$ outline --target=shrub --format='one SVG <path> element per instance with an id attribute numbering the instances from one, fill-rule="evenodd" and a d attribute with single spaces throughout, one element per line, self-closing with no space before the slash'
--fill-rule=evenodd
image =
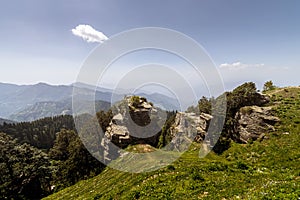
<path id="1" fill-rule="evenodd" d="M 191 176 L 194 181 L 204 181 L 205 179 L 198 173 L 193 173 Z"/>
<path id="2" fill-rule="evenodd" d="M 175 167 L 172 165 L 168 165 L 167 168 L 169 170 L 175 170 Z"/>
<path id="3" fill-rule="evenodd" d="M 253 110 L 252 109 L 251 107 L 242 107 L 240 110 L 243 115 L 247 114 L 251 114 Z"/>
<path id="4" fill-rule="evenodd" d="M 270 91 L 270 90 L 274 90 L 276 88 L 271 80 L 266 82 L 265 83 L 263 87 L 263 92 Z"/>
<path id="5" fill-rule="evenodd" d="M 140 97 L 138 96 L 132 96 L 130 100 L 130 103 L 133 105 L 131 106 L 137 107 L 140 103 Z"/>
<path id="6" fill-rule="evenodd" d="M 248 170 L 249 168 L 249 166 L 243 162 L 242 161 L 238 161 L 237 164 L 237 168 L 243 170 Z"/>

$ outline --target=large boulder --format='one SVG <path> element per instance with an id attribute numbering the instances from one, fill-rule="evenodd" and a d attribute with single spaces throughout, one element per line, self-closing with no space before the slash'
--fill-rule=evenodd
<path id="1" fill-rule="evenodd" d="M 118 113 L 114 116 L 106 130 L 105 134 L 106 138 L 119 147 L 124 148 L 131 144 L 146 144 L 155 145 L 158 139 L 158 135 L 152 135 L 148 137 L 145 128 L 151 132 L 151 129 L 157 124 L 153 123 L 149 125 L 151 121 L 151 116 L 157 115 L 157 110 L 153 106 L 151 102 L 147 102 L 146 98 L 135 96 L 129 96 L 124 99 L 122 103 L 126 105 L 125 107 L 120 106 L 116 109 Z"/>
<path id="2" fill-rule="evenodd" d="M 235 129 L 235 133 L 232 138 L 238 142 L 247 143 L 252 140 L 252 141 L 261 138 L 265 137 L 265 136 L 268 132 L 276 130 L 274 128 L 275 123 L 280 121 L 280 119 L 279 118 L 272 115 L 272 107 L 245 106 L 247 107 L 243 107 L 236 113 L 235 118 L 237 122 Z"/>
<path id="3" fill-rule="evenodd" d="M 145 98 L 137 96 L 130 96 L 132 97 L 127 97 L 126 101 L 127 99 L 129 109 L 129 113 L 131 117 L 131 118 L 136 124 L 140 126 L 144 126 L 148 125 L 151 121 L 151 118 L 150 118 L 153 107 L 152 103 L 148 102 Z"/>

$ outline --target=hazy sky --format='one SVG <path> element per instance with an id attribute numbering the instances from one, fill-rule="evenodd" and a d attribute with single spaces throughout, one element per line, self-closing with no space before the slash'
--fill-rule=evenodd
<path id="1" fill-rule="evenodd" d="M 23 1 L 9 0 L 0 2 L 0 82 L 7 82 L 21 84 L 30 84 L 40 82 L 45 82 L 53 84 L 69 84 L 75 81 L 82 63 L 92 50 L 100 44 L 96 42 L 87 42 L 71 31 L 79 25 L 89 25 L 104 34 L 102 39 L 129 29 L 149 26 L 169 28 L 179 31 L 191 37 L 203 46 L 214 61 L 220 72 L 227 88 L 235 84 L 247 81 L 256 81 L 259 87 L 267 80 L 272 79 L 276 85 L 300 85 L 299 77 L 300 71 L 300 0 L 271 0 L 267 1 L 259 0 L 228 0 L 224 1 L 220 0 L 178 0 L 121 0 L 93 1 L 87 0 L 83 1 L 79 0 L 68 1 L 54 0 L 29 0 Z M 102 36 L 98 35 L 100 41 Z"/>

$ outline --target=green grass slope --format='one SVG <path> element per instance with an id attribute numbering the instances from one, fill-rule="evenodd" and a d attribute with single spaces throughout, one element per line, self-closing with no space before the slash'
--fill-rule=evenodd
<path id="1" fill-rule="evenodd" d="M 190 150 L 184 153 L 182 157 L 169 166 L 153 172 L 136 174 L 121 172 L 108 168 L 99 175 L 91 179 L 83 181 L 50 196 L 44 199 L 161 199 L 275 199 L 300 199 L 300 149 L 299 145 L 300 137 L 300 88 L 293 88 L 279 89 L 268 92 L 272 97 L 272 101 L 270 104 L 274 106 L 275 114 L 281 118 L 281 122 L 276 125 L 276 131 L 268 134 L 268 139 L 261 141 L 256 141 L 247 145 L 232 143 L 230 149 L 226 151 L 221 155 L 217 155 L 212 152 L 202 159 L 198 157 L 200 145 L 195 143 L 191 146 Z"/>

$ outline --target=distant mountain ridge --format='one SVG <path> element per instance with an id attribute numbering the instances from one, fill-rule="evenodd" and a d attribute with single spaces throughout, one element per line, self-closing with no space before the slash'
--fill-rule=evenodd
<path id="1" fill-rule="evenodd" d="M 3 118 L 20 121 L 28 121 L 35 120 L 40 118 L 63 114 L 72 114 L 72 103 L 73 91 L 74 87 L 79 88 L 80 92 L 78 98 L 85 100 L 89 100 L 89 95 L 91 92 L 95 93 L 95 101 L 110 102 L 113 95 L 116 101 L 121 100 L 126 94 L 113 94 L 113 91 L 109 89 L 97 87 L 83 83 L 76 83 L 69 85 L 51 85 L 44 83 L 40 83 L 33 85 L 18 85 L 6 83 L 0 83 L 0 117 Z M 175 99 L 162 94 L 155 93 L 153 94 L 142 94 L 147 98 L 155 103 L 156 102 L 164 108 L 170 110 L 174 110 L 179 109 Z M 104 105 L 105 109 L 107 104 Z"/>
<path id="2" fill-rule="evenodd" d="M 16 113 L 9 116 L 10 119 L 17 121 L 32 121 L 46 117 L 49 117 L 63 115 L 72 115 L 72 101 L 73 100 L 70 99 L 62 101 L 54 102 L 56 101 L 40 102 L 36 103 L 33 105 L 26 108 L 21 111 Z M 111 104 L 108 102 L 99 100 L 95 102 L 95 107 L 96 111 L 102 110 L 106 110 L 105 111 L 109 109 Z M 83 111 L 88 108 L 82 108 Z M 89 108 L 89 110 L 93 109 L 94 108 Z"/>
<path id="3" fill-rule="evenodd" d="M 14 123 L 14 121 L 1 118 L 0 119 L 0 125 L 3 125 L 5 123 L 10 123 L 8 124 Z"/>

